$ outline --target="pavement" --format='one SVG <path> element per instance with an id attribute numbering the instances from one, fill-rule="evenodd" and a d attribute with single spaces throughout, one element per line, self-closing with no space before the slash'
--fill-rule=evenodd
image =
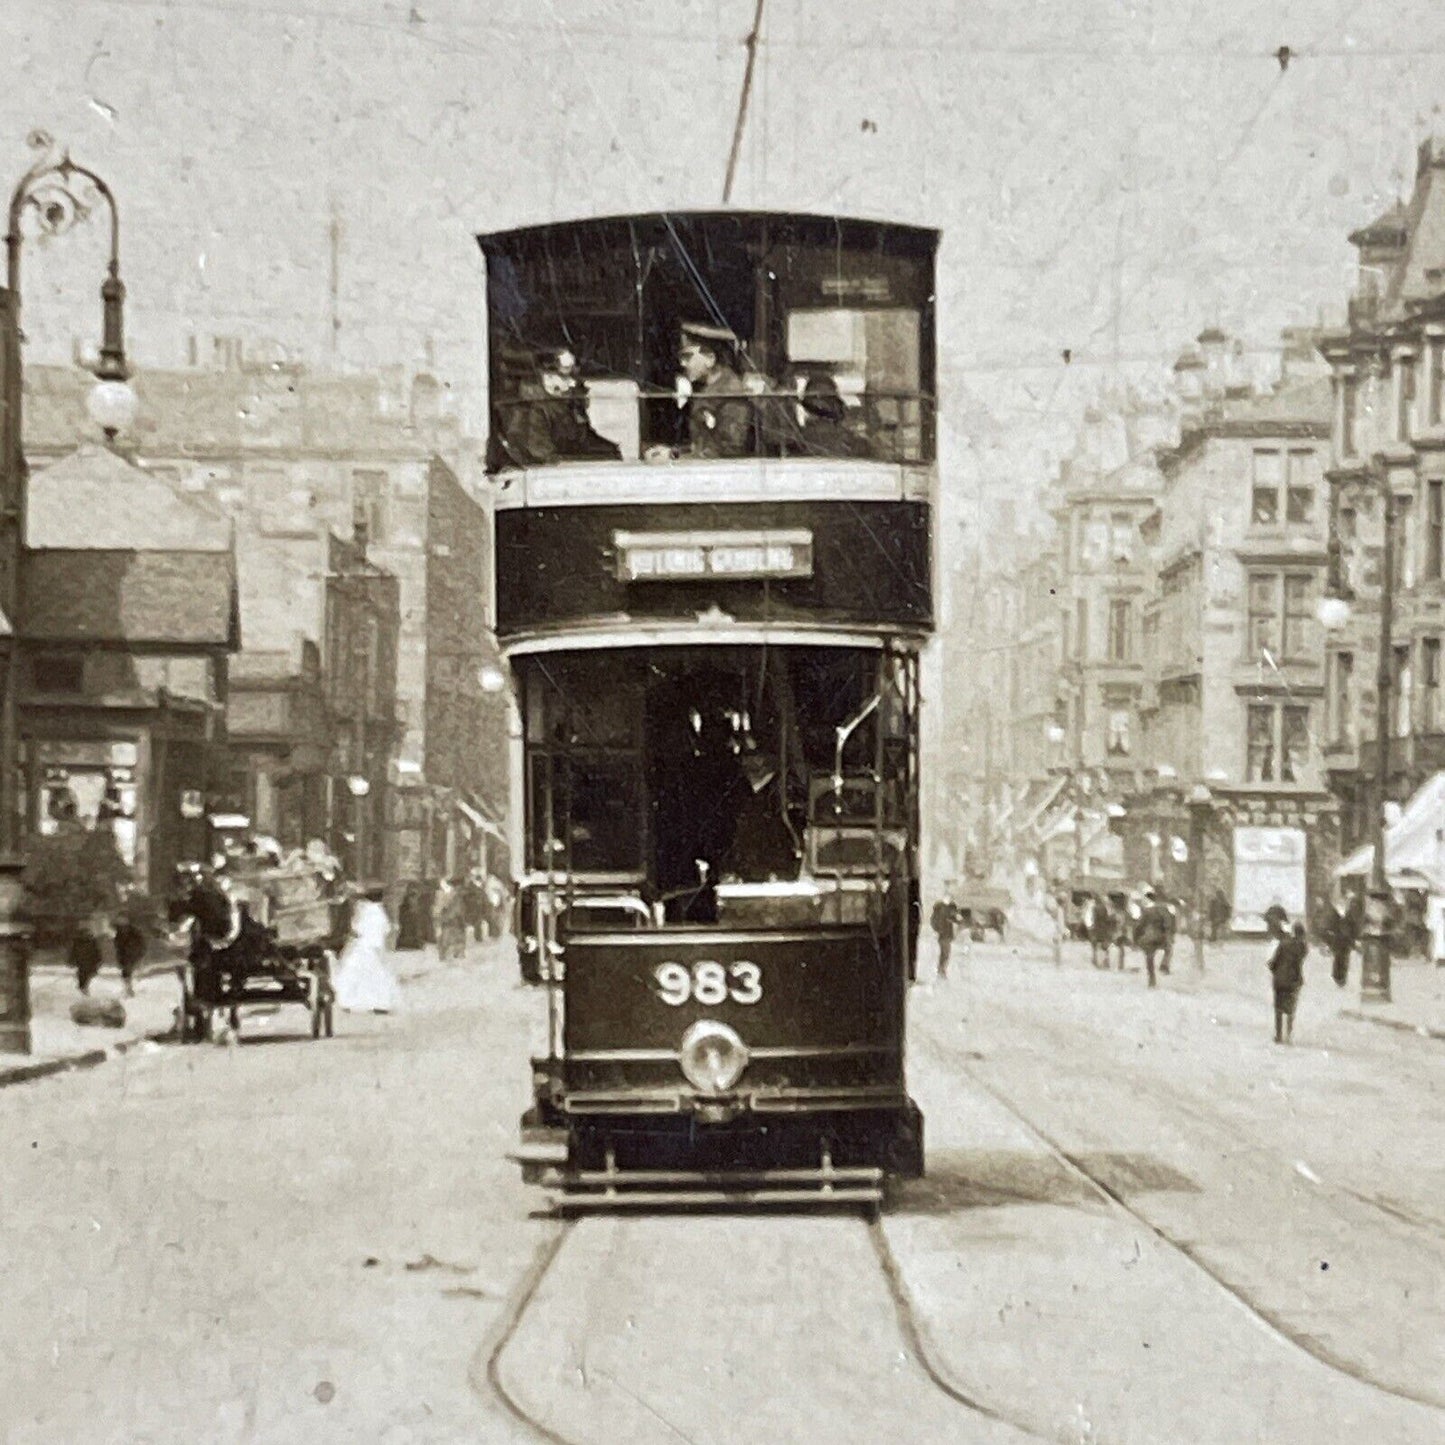
<path id="1" fill-rule="evenodd" d="M 30 1052 L 24 1055 L 0 1050 L 0 1088 L 69 1070 L 91 1068 L 135 1049 L 147 1047 L 173 1035 L 180 992 L 175 970 L 179 957 L 165 948 L 142 964 L 134 983 L 134 996 L 126 997 L 115 965 L 107 964 L 91 985 L 89 997 L 98 1000 L 115 998 L 125 1009 L 125 1022 L 120 1028 L 76 1024 L 69 1013 L 80 997 L 73 970 L 54 953 L 42 953 L 31 962 L 30 977 L 32 1015 Z M 434 970 L 439 962 L 434 945 L 422 949 L 392 954 L 391 965 L 400 982 Z M 270 1017 L 270 1009 L 243 1010 L 243 1020 Z"/>
<path id="2" fill-rule="evenodd" d="M 1360 994 L 1361 959 L 1357 951 L 1352 957 L 1348 982 L 1342 989 L 1333 982 L 1329 952 L 1313 946 L 1306 964 L 1306 986 L 1312 1007 L 1361 1022 L 1445 1041 L 1445 968 L 1419 958 L 1393 959 L 1391 969 L 1391 997 L 1390 1002 L 1362 1001 Z M 1173 975 L 1205 990 L 1222 990 L 1250 997 L 1268 995 L 1269 987 L 1265 965 L 1271 946 L 1263 939 L 1234 938 L 1205 945 L 1204 975 L 1197 972 L 1193 941 L 1184 936 L 1177 941 Z M 1049 946 L 1051 922 L 1042 910 L 1021 904 L 1010 917 L 1016 935 L 1037 946 Z M 1062 944 L 1063 955 L 1073 961 L 1089 956 L 1088 946 L 1071 940 Z M 1140 967 L 1141 956 L 1131 949 L 1127 957 L 1130 966 Z"/>

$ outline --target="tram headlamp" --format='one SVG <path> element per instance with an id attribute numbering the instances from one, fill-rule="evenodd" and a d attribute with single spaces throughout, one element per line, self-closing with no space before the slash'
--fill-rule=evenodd
<path id="1" fill-rule="evenodd" d="M 725 1024 L 709 1020 L 701 1020 L 690 1026 L 683 1037 L 679 1052 L 679 1063 L 686 1078 L 700 1093 L 720 1095 L 732 1090 L 749 1062 L 749 1053 L 738 1034 Z"/>

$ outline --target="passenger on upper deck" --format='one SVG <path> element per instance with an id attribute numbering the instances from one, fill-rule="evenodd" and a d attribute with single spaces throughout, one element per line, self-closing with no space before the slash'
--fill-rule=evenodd
<path id="1" fill-rule="evenodd" d="M 736 457 L 748 455 L 751 449 L 752 411 L 748 389 L 732 363 L 739 338 L 727 328 L 700 323 L 684 324 L 678 359 L 692 393 L 687 403 L 687 429 L 690 455 L 699 458 Z M 672 454 L 667 448 L 651 448 L 647 459 L 660 460 Z"/>
<path id="2" fill-rule="evenodd" d="M 834 378 L 826 373 L 812 373 L 807 376 L 800 399 L 802 455 L 832 458 L 868 457 L 872 451 L 866 440 L 849 429 L 845 423 L 846 407 Z"/>
<path id="3" fill-rule="evenodd" d="M 621 454 L 616 444 L 596 432 L 590 424 L 587 407 L 587 388 L 578 375 L 576 358 L 567 348 L 541 352 L 536 359 L 533 376 L 519 381 L 516 401 L 504 404 L 500 465 L 533 466 L 568 460 L 602 459 L 617 460 Z"/>

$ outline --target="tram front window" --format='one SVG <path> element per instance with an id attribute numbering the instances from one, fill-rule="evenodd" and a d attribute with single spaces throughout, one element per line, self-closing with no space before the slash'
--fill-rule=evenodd
<path id="1" fill-rule="evenodd" d="M 909 762 L 899 742 L 910 722 L 908 712 L 868 705 L 885 683 L 888 665 L 873 651 L 836 648 L 705 647 L 554 657 L 532 671 L 526 692 L 534 867 L 632 880 L 639 896 L 673 922 L 716 922 L 719 885 L 808 890 L 810 869 L 820 856 L 812 820 L 825 816 L 833 850 L 842 845 L 841 827 L 868 840 L 880 824 L 894 837 L 907 818 L 903 795 Z M 846 773 L 839 807 L 821 798 Z M 869 841 L 862 865 L 882 858 L 886 845 Z"/>

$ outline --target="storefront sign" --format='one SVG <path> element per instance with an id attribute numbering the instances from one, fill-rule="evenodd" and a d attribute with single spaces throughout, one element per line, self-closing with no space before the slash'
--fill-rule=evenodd
<path id="1" fill-rule="evenodd" d="M 1300 828 L 1239 826 L 1234 829 L 1234 874 L 1233 929 L 1243 932 L 1265 932 L 1264 914 L 1273 904 L 1279 904 L 1291 918 L 1303 917 L 1306 906 L 1306 872 L 1307 850 L 1306 834 Z"/>
<path id="2" fill-rule="evenodd" d="M 613 533 L 619 579 L 628 582 L 654 580 L 801 578 L 813 575 L 813 542 L 811 530 L 804 529 L 754 531 L 653 533 L 617 532 Z"/>

